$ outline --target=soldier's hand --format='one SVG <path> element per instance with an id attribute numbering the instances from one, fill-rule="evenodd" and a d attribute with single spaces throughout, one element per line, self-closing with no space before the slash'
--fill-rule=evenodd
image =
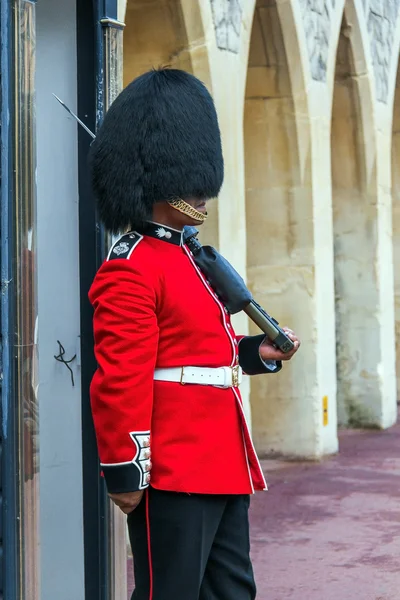
<path id="1" fill-rule="evenodd" d="M 294 348 L 290 352 L 284 353 L 280 350 L 275 347 L 271 341 L 267 337 L 260 346 L 260 355 L 262 359 L 266 361 L 270 360 L 279 361 L 285 361 L 290 360 L 299 348 L 301 343 L 297 336 L 290 328 L 284 327 L 283 330 L 287 335 L 294 343 Z"/>
<path id="2" fill-rule="evenodd" d="M 135 492 L 122 493 L 114 494 L 109 494 L 109 496 L 114 503 L 126 514 L 131 513 L 139 504 L 142 499 L 144 491 L 137 491 Z"/>

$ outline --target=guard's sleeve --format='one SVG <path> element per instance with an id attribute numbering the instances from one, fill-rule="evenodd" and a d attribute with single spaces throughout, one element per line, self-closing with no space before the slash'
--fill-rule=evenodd
<path id="1" fill-rule="evenodd" d="M 153 384 L 159 333 L 156 315 L 156 291 L 143 272 L 138 271 L 131 260 L 117 259 L 104 263 L 97 274 L 89 294 L 89 298 L 94 308 L 93 324 L 94 328 L 95 354 L 98 366 L 91 385 L 91 404 L 101 466 L 109 493 L 119 493 L 141 490 L 149 486 L 151 464 L 150 460 L 151 422 L 153 399 Z"/>
<path id="2" fill-rule="evenodd" d="M 264 361 L 260 355 L 260 346 L 263 342 L 265 338 L 264 334 L 254 336 L 237 336 L 238 345 L 239 363 L 244 373 L 248 375 L 255 375 L 269 373 L 278 373 L 282 368 L 282 361 Z"/>

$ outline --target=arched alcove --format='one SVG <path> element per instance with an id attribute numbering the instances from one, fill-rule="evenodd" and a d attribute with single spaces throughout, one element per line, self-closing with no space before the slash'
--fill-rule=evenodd
<path id="1" fill-rule="evenodd" d="M 170 65 L 175 68 L 182 69 L 191 72 L 192 66 L 188 46 L 189 45 L 180 0 L 171 1 L 157 0 L 128 0 L 125 17 L 124 46 L 124 85 L 128 84 L 131 80 L 148 70 L 154 67 Z"/>
<path id="2" fill-rule="evenodd" d="M 394 263 L 395 314 L 396 342 L 396 365 L 397 387 L 397 396 L 399 400 L 400 386 L 400 61 L 397 72 L 396 87 L 394 102 L 392 136 L 392 195 L 393 217 L 393 241 Z"/>
<path id="3" fill-rule="evenodd" d="M 313 237 L 312 200 L 309 164 L 309 153 L 306 160 L 300 161 L 295 109 L 288 62 L 282 28 L 289 23 L 281 22 L 276 2 L 257 0 L 251 36 L 245 97 L 244 122 L 247 250 L 247 272 L 249 285 L 257 301 L 283 325 L 288 325 L 297 331 L 308 330 L 308 337 L 312 338 L 312 308 L 310 300 L 313 287 Z M 251 378 L 252 427 L 256 446 L 260 454 L 278 453 L 312 455 L 315 451 L 315 420 L 305 389 L 312 389 L 313 384 L 304 370 L 305 355 L 313 350 L 310 343 L 302 356 L 281 374 Z M 301 176 L 300 162 L 305 166 Z M 301 69 L 298 51 L 297 61 Z"/>
<path id="4" fill-rule="evenodd" d="M 168 66 L 190 72 L 200 79 L 212 93 L 208 53 L 200 14 L 199 0 L 145 0 L 128 0 L 126 5 L 124 39 L 124 51 L 123 80 L 125 85 L 141 74 L 152 68 L 163 66 Z M 202 227 L 201 236 L 203 243 L 209 243 L 218 244 L 218 208 L 215 200 L 210 200 L 209 219 Z"/>
<path id="5" fill-rule="evenodd" d="M 362 98 L 368 88 L 359 84 L 365 76 L 365 72 L 358 72 L 351 42 L 351 30 L 344 16 L 338 42 L 332 110 L 331 146 L 332 166 L 332 192 L 334 239 L 337 376 L 337 390 L 338 424 L 344 426 L 366 426 L 377 425 L 380 421 L 381 396 L 379 370 L 380 350 L 379 293 L 375 265 L 377 247 L 376 164 L 366 158 L 372 153 L 369 144 L 373 142 L 366 136 L 362 109 L 372 104 L 369 96 Z"/>

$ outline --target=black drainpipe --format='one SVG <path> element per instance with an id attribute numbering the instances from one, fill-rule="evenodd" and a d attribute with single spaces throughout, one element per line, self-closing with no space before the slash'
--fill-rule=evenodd
<path id="1" fill-rule="evenodd" d="M 81 303 L 82 415 L 83 487 L 83 500 L 85 559 L 85 600 L 112 600 L 112 577 L 108 553 L 110 540 L 107 496 L 104 483 L 99 476 L 99 464 L 95 437 L 89 401 L 89 387 L 96 365 L 93 350 L 92 321 L 92 310 L 87 297 L 88 291 L 98 268 L 104 256 L 105 241 L 106 236 L 98 220 L 88 178 L 87 157 L 92 138 L 79 126 L 78 133 L 79 188 L 80 287 Z M 78 115 L 94 133 L 102 120 L 106 108 L 104 82 L 104 32 L 102 22 L 106 17 L 117 20 L 117 0 L 77 0 Z"/>

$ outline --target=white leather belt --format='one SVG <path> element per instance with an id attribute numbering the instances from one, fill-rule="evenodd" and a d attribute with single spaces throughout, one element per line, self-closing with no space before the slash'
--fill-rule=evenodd
<path id="1" fill-rule="evenodd" d="M 234 367 L 207 368 L 199 367 L 182 367 L 174 368 L 156 369 L 154 373 L 154 380 L 172 382 L 177 382 L 182 385 L 189 384 L 208 385 L 225 388 L 236 387 L 242 382 L 242 368 L 238 365 Z"/>

